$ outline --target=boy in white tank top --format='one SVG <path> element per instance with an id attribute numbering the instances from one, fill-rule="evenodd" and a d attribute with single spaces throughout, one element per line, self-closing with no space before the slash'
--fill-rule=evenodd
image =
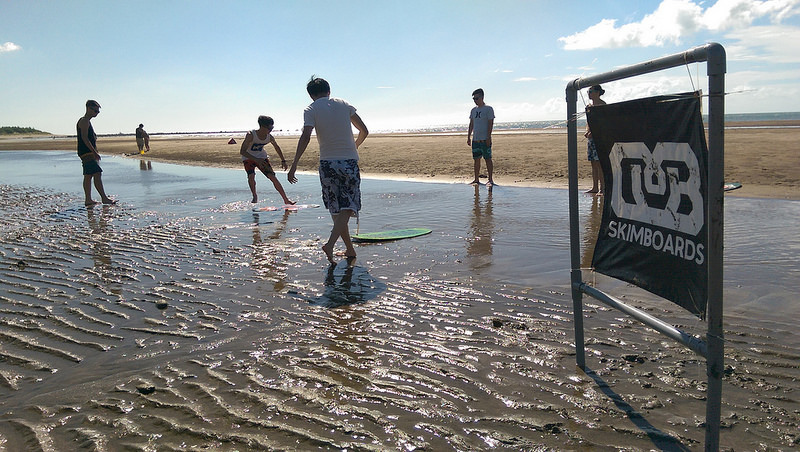
<path id="1" fill-rule="evenodd" d="M 281 166 L 283 170 L 287 170 L 287 164 L 280 148 L 271 133 L 274 125 L 274 121 L 271 117 L 262 115 L 258 119 L 259 129 L 248 132 L 241 146 L 240 152 L 245 170 L 247 174 L 248 182 L 252 195 L 252 203 L 258 203 L 258 197 L 256 192 L 255 169 L 258 168 L 273 184 L 278 193 L 282 196 L 283 200 L 286 205 L 292 205 L 296 203 L 290 200 L 287 196 L 285 192 L 269 162 L 268 154 L 264 148 L 265 144 L 272 144 L 281 160 Z"/>

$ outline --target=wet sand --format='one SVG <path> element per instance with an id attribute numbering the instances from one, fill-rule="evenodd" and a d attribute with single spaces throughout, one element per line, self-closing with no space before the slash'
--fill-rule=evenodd
<path id="1" fill-rule="evenodd" d="M 786 127 L 800 125 L 792 121 L 774 123 L 730 124 L 731 127 L 754 126 L 759 128 L 730 128 L 725 133 L 725 179 L 743 183 L 744 187 L 730 194 L 737 196 L 764 197 L 782 199 L 800 199 L 800 128 Z M 427 181 L 450 181 L 469 182 L 473 179 L 471 155 L 464 135 L 434 134 L 372 134 L 360 149 L 362 174 L 368 175 Z M 550 187 L 566 188 L 568 175 L 565 130 L 495 133 L 493 150 L 496 183 L 511 186 Z M 239 145 L 227 145 L 228 138 L 177 138 L 155 134 L 151 139 L 151 150 L 145 158 L 155 161 L 169 161 L 187 164 L 240 168 Z M 32 140 L 0 138 L 0 150 L 74 150 L 75 138 L 40 139 Z M 120 155 L 138 152 L 134 137 L 100 137 L 97 144 L 101 153 Z M 579 171 L 580 187 L 591 187 L 591 168 L 585 160 L 585 141 L 579 133 Z M 315 171 L 318 154 L 317 142 L 313 139 L 301 162 L 300 170 Z M 297 137 L 278 137 L 277 141 L 290 164 L 297 144 Z M 273 165 L 278 169 L 279 163 L 274 151 L 268 146 Z M 231 135 L 240 143 L 243 137 Z"/>
<path id="2" fill-rule="evenodd" d="M 535 201 L 563 194 L 455 185 L 418 188 L 390 184 L 370 195 L 363 225 L 426 220 L 430 203 L 443 206 L 436 234 L 391 244 L 360 246 L 357 266 L 327 266 L 318 246 L 330 223 L 325 212 L 305 211 L 254 216 L 247 201 L 235 201 L 247 188 L 237 172 L 234 188 L 197 177 L 198 168 L 183 170 L 162 180 L 155 159 L 150 165 L 104 162 L 106 186 L 122 201 L 119 206 L 83 208 L 79 188 L 47 189 L 37 180 L 0 186 L 0 443 L 8 450 L 314 450 L 702 450 L 706 368 L 701 358 L 603 305 L 586 299 L 587 374 L 576 368 L 567 271 L 545 272 L 522 284 L 510 276 L 516 258 L 534 262 L 568 254 L 562 220 L 554 216 L 561 206 L 537 205 Z M 775 316 L 753 314 L 759 310 L 726 310 L 726 372 L 724 381 L 722 447 L 733 449 L 792 450 L 800 445 L 796 392 L 800 391 L 797 308 L 793 305 L 775 309 Z M 704 324 L 671 305 L 622 284 L 621 297 L 692 334 L 703 334 Z M 790 265 L 791 253 L 752 263 L 757 242 L 732 258 L 734 266 Z M 598 198 L 581 198 L 587 238 L 596 228 Z M 319 195 L 312 177 L 291 191 L 305 202 Z M 156 204 L 144 204 L 149 190 L 171 183 L 177 187 Z M 786 292 L 796 289 L 797 271 L 791 269 L 777 285 Z M 72 155 L 48 158 L 47 169 L 72 165 Z M 730 297 L 754 289 L 734 279 Z M 756 300 L 764 305 L 777 297 L 774 288 Z M 796 249 L 798 240 L 789 234 L 786 247 Z M 451 192 L 458 201 L 447 203 L 441 193 Z"/>

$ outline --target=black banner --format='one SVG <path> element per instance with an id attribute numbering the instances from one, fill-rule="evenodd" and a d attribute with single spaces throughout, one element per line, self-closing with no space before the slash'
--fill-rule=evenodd
<path id="1" fill-rule="evenodd" d="M 693 92 L 671 96 L 661 96 L 620 103 L 590 107 L 587 112 L 587 119 L 599 156 L 604 175 L 605 189 L 602 221 L 591 264 L 598 272 L 633 284 L 673 302 L 701 317 L 705 317 L 707 297 L 707 227 L 706 223 L 707 187 L 707 148 L 698 97 Z"/>

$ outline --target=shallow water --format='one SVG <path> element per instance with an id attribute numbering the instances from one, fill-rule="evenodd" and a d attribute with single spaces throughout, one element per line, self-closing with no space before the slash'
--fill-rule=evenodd
<path id="1" fill-rule="evenodd" d="M 252 213 L 244 172 L 110 157 L 102 160 L 106 190 L 121 201 L 116 207 L 82 207 L 80 164 L 71 152 L 1 152 L 0 239 L 0 394 L 0 446 L 10 451 L 35 446 L 45 450 L 88 449 L 343 449 L 406 450 L 676 448 L 678 440 L 691 449 L 702 448 L 705 372 L 701 358 L 619 314 L 587 299 L 587 375 L 574 367 L 570 295 L 567 191 L 372 180 L 363 181 L 362 231 L 426 226 L 433 234 L 409 240 L 359 246 L 356 267 L 328 266 L 319 248 L 331 225 L 325 208 L 288 212 Z M 799 415 L 794 394 L 799 388 L 796 287 L 800 286 L 798 202 L 730 198 L 726 198 L 725 302 L 728 371 L 723 389 L 723 446 L 747 449 L 797 447 Z M 638 289 L 586 272 L 598 285 L 694 334 L 703 334 L 705 323 Z M 581 197 L 583 239 L 589 249 L 600 218 L 599 198 Z M 284 184 L 290 197 L 302 203 L 320 203 L 318 179 L 304 174 L 297 185 Z M 281 204 L 269 181 L 258 178 L 261 205 Z"/>

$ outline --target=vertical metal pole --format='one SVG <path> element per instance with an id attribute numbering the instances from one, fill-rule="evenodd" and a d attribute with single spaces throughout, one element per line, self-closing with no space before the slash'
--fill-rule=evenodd
<path id="1" fill-rule="evenodd" d="M 569 188 L 570 236 L 571 266 L 571 290 L 573 301 L 573 309 L 575 336 L 576 362 L 581 369 L 585 369 L 584 334 L 582 306 L 582 293 L 580 289 L 582 278 L 580 266 L 580 249 L 578 199 L 578 174 L 577 151 L 577 119 L 576 115 L 577 97 L 577 88 L 574 84 L 566 89 L 568 137 L 568 166 Z"/>
<path id="2" fill-rule="evenodd" d="M 708 328 L 706 341 L 708 346 L 707 367 L 706 433 L 705 444 L 705 451 L 719 451 L 722 380 L 724 368 L 723 303 L 723 282 L 724 174 L 724 105 L 726 60 L 724 48 L 718 44 L 708 44 L 707 71 L 709 79 L 709 120 L 708 143 L 709 148 L 708 169 L 708 203 L 707 214 L 708 236 L 708 289 L 707 318 Z"/>

